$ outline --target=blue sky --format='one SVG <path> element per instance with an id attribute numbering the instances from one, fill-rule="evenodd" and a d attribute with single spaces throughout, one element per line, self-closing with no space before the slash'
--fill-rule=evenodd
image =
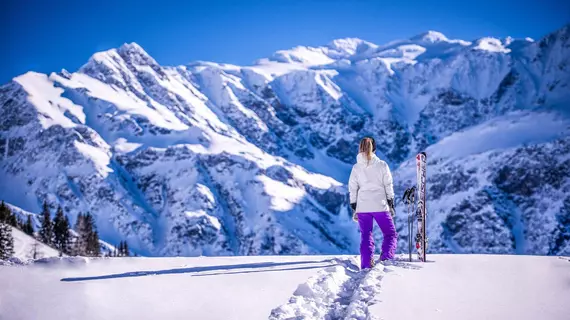
<path id="1" fill-rule="evenodd" d="M 51 1 L 29 0 L 3 0 L 0 9 L 2 56 L 0 63 L 0 83 L 5 83 L 13 77 L 30 70 L 47 73 L 64 68 L 74 72 L 95 52 L 117 47 L 126 42 L 137 42 L 160 63 L 166 65 L 179 65 L 195 60 L 206 60 L 238 64 L 248 64 L 277 50 L 290 48 L 296 45 L 321 45 L 337 38 L 357 37 L 379 44 L 395 39 L 406 38 L 427 30 L 437 30 L 452 38 L 471 40 L 483 36 L 505 37 L 505 36 L 538 38 L 570 22 L 570 1 L 555 0 L 529 1 L 480 0 L 475 2 L 449 1 L 294 1 L 221 1 L 119 0 L 115 1 L 55 0 Z"/>

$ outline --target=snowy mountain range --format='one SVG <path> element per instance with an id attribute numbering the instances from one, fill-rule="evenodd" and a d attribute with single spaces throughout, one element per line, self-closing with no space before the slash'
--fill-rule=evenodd
<path id="1" fill-rule="evenodd" d="M 209 62 L 196 62 L 181 66 L 161 66 L 135 42 L 94 55 L 78 71 L 47 74 L 29 72 L 0 87 L 0 198 L 27 211 L 38 212 L 43 201 L 62 206 L 73 222 L 80 212 L 90 212 L 96 217 L 100 237 L 111 244 L 126 239 L 131 249 L 141 255 L 251 255 L 319 253 L 324 254 L 357 253 L 359 240 L 358 228 L 350 219 L 346 182 L 356 155 L 358 140 L 372 134 L 378 143 L 378 155 L 389 163 L 394 173 L 397 196 L 415 182 L 415 152 L 428 151 L 428 220 L 429 252 L 570 254 L 570 28 L 569 24 L 539 40 L 483 38 L 471 41 L 449 39 L 435 30 L 380 46 L 355 38 L 336 40 L 322 47 L 301 47 L 280 51 L 247 67 Z M 406 208 L 399 203 L 396 224 L 400 234 L 400 252 L 406 249 Z"/>

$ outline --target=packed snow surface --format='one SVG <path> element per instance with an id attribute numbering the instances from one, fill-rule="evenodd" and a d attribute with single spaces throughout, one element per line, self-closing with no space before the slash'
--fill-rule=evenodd
<path id="1" fill-rule="evenodd" d="M 393 274 L 385 277 L 382 283 L 382 292 L 376 297 L 380 302 L 370 308 L 370 312 L 382 319 L 436 319 L 440 320 L 455 319 L 567 319 L 570 309 L 567 301 L 570 296 L 570 258 L 530 256 L 465 255 L 428 255 L 428 262 L 416 265 L 421 266 L 420 270 L 401 268 L 394 268 Z"/>
<path id="2" fill-rule="evenodd" d="M 377 265 L 369 271 L 358 271 L 358 256 L 272 256 L 240 257 L 152 258 L 118 258 L 91 260 L 65 259 L 48 260 L 43 263 L 25 266 L 0 266 L 0 314 L 3 319 L 290 319 L 418 319 L 419 315 L 424 319 L 567 319 L 570 308 L 566 301 L 570 293 L 570 258 L 560 257 L 477 255 L 428 255 L 428 263 L 406 262 L 407 256 L 402 254 L 396 261 Z"/>

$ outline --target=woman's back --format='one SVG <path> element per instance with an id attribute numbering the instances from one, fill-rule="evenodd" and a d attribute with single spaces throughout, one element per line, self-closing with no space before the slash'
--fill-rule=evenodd
<path id="1" fill-rule="evenodd" d="M 357 162 L 353 167 L 349 182 L 349 188 L 351 203 L 357 203 L 356 212 L 373 212 L 390 211 L 387 200 L 394 198 L 391 172 L 386 162 L 379 159 L 376 155 L 372 154 L 369 161 L 364 154 L 360 152 L 357 157 Z"/>

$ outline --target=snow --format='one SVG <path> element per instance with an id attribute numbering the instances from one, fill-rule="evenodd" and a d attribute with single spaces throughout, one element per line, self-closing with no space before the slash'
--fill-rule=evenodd
<path id="1" fill-rule="evenodd" d="M 253 120 L 253 124 L 264 132 L 268 131 L 266 124 L 260 119 L 255 112 L 245 107 L 239 100 L 235 93 L 237 91 L 246 91 L 246 89 L 239 78 L 215 68 L 205 68 L 196 74 L 199 80 L 200 86 L 203 92 L 213 104 L 225 110 L 233 110 L 230 112 L 239 112 L 244 117 Z"/>
<path id="2" fill-rule="evenodd" d="M 315 82 L 330 96 L 335 100 L 339 100 L 343 95 L 341 89 L 331 80 L 331 76 L 335 76 L 339 73 L 332 71 L 334 72 L 323 72 L 316 74 L 315 78 Z"/>
<path id="3" fill-rule="evenodd" d="M 314 256 L 288 257 L 260 257 L 240 257 L 160 258 L 116 258 L 93 260 L 86 264 L 69 265 L 65 264 L 35 265 L 23 267 L 0 267 L 0 313 L 15 319 L 100 319 L 102 315 L 107 319 L 267 319 L 272 308 L 286 301 L 298 284 L 303 282 L 318 270 L 332 264 L 330 257 Z M 50 308 L 55 305 L 61 306 L 57 308 Z"/>
<path id="4" fill-rule="evenodd" d="M 429 30 L 429 31 L 422 33 L 411 38 L 410 40 L 416 42 L 427 44 L 427 45 L 440 43 L 443 42 L 443 43 L 458 44 L 463 46 L 467 46 L 471 44 L 470 42 L 462 40 L 454 39 L 449 39 L 442 33 L 437 31 Z"/>
<path id="5" fill-rule="evenodd" d="M 75 89 L 85 88 L 88 89 L 88 96 L 94 98 L 108 102 L 120 112 L 130 115 L 138 115 L 143 116 L 156 126 L 174 130 L 184 130 L 189 128 L 184 124 L 169 110 L 164 106 L 152 100 L 148 102 L 142 100 L 132 93 L 129 93 L 122 90 L 115 90 L 110 86 L 98 80 L 81 73 L 73 73 L 71 79 L 64 78 L 56 74 L 51 74 L 50 79 L 58 82 L 67 87 Z"/>
<path id="6" fill-rule="evenodd" d="M 282 63 L 298 65 L 308 68 L 328 65 L 340 60 L 363 55 L 369 54 L 379 47 L 372 43 L 356 38 L 335 39 L 325 46 L 317 47 L 298 46 L 288 50 L 280 50 L 275 53 L 268 59 Z"/>
<path id="7" fill-rule="evenodd" d="M 23 262 L 25 262 L 33 258 L 34 246 L 36 246 L 36 258 L 38 259 L 42 258 L 55 257 L 59 256 L 59 252 L 57 250 L 50 247 L 36 240 L 32 237 L 17 229 L 12 227 L 12 234 L 14 238 L 14 257 L 18 259 Z M 1 308 L 1 302 L 0 305 Z"/>
<path id="8" fill-rule="evenodd" d="M 258 59 L 253 66 L 247 67 L 244 69 L 249 69 L 254 71 L 262 75 L 269 81 L 281 76 L 290 72 L 301 70 L 308 70 L 304 65 L 291 63 L 285 63 L 274 61 L 267 59 Z"/>
<path id="9" fill-rule="evenodd" d="M 307 113 L 316 113 L 321 110 L 323 104 L 334 104 L 343 94 L 340 88 L 330 78 L 336 74 L 329 71 L 320 71 L 311 70 L 307 71 L 298 71 L 289 73 L 274 80 L 272 85 L 283 104 L 297 108 Z"/>
<path id="10" fill-rule="evenodd" d="M 329 189 L 335 187 L 339 187 L 343 185 L 343 184 L 336 180 L 327 176 L 310 172 L 299 166 L 289 166 L 288 169 L 290 171 L 294 174 L 297 179 L 314 187 L 320 189 Z"/>
<path id="11" fill-rule="evenodd" d="M 485 37 L 476 41 L 475 46 L 474 44 L 474 49 L 498 53 L 509 53 L 510 49 L 505 48 L 505 47 L 502 42 L 498 39 L 490 37 Z"/>
<path id="12" fill-rule="evenodd" d="M 279 62 L 288 63 L 299 63 L 307 67 L 311 66 L 328 64 L 333 62 L 334 60 L 329 57 L 325 54 L 321 48 L 314 48 L 308 47 L 301 46 L 288 50 L 278 51 L 270 58 Z"/>
<path id="13" fill-rule="evenodd" d="M 270 209 L 277 211 L 288 211 L 294 208 L 296 204 L 300 203 L 302 198 L 305 196 L 305 192 L 298 188 L 289 186 L 286 184 L 269 178 L 264 176 L 261 176 L 257 179 L 262 182 L 265 191 L 271 198 L 271 204 Z"/>
<path id="14" fill-rule="evenodd" d="M 411 63 L 420 55 L 426 52 L 427 50 L 426 48 L 415 44 L 407 44 L 405 45 L 401 45 L 397 47 L 390 49 L 385 50 L 380 52 L 378 56 L 382 57 L 405 58 L 400 61 L 408 61 Z"/>
<path id="15" fill-rule="evenodd" d="M 468 155 L 482 153 L 489 150 L 497 150 L 510 148 L 529 143 L 538 143 L 550 141 L 568 134 L 570 127 L 570 120 L 554 112 L 530 113 L 522 111 L 518 111 L 491 120 L 463 131 L 454 133 L 435 144 L 427 148 L 426 152 L 432 157 L 449 158 L 460 158 Z"/>
<path id="16" fill-rule="evenodd" d="M 361 39 L 355 38 L 343 38 L 332 41 L 326 46 L 337 51 L 339 55 L 334 58 L 338 59 L 357 54 L 362 54 L 375 49 L 379 47 L 374 44 Z M 328 55 L 331 55 L 330 51 Z"/>
<path id="17" fill-rule="evenodd" d="M 504 46 L 508 46 L 514 41 L 516 40 L 513 37 L 509 36 L 508 36 L 503 40 Z"/>
<path id="18" fill-rule="evenodd" d="M 119 153 L 127 153 L 132 152 L 136 150 L 144 144 L 140 143 L 133 143 L 128 141 L 124 138 L 118 138 L 113 145 L 113 150 L 118 152 Z"/>
<path id="19" fill-rule="evenodd" d="M 84 158 L 90 159 L 97 170 L 104 177 L 106 177 L 108 173 L 113 171 L 109 166 L 111 160 L 109 154 L 99 148 L 83 143 L 74 140 L 74 144 L 78 151 L 86 157 Z"/>
<path id="20" fill-rule="evenodd" d="M 570 306 L 566 301 L 570 294 L 570 259 L 561 259 L 557 257 L 473 255 L 428 255 L 428 263 L 417 264 L 421 269 L 394 268 L 394 272 L 388 272 L 382 283 L 382 292 L 376 297 L 381 302 L 369 308 L 371 312 L 383 319 L 418 319 L 418 314 L 423 319 L 436 319 L 440 320 L 455 319 L 566 319 L 570 311 Z"/>
<path id="21" fill-rule="evenodd" d="M 271 311 L 270 320 L 286 319 L 369 319 L 373 316 L 369 313 L 368 306 L 373 303 L 374 296 L 380 292 L 380 282 L 385 273 L 381 265 L 368 271 L 360 272 L 357 263 L 358 258 L 336 258 L 337 265 L 328 268 L 299 285 L 287 303 Z"/>
<path id="22" fill-rule="evenodd" d="M 0 313 L 14 319 L 99 319 L 104 315 L 105 319 L 225 319 L 415 319 L 463 319 L 566 319 L 570 306 L 565 303 L 570 292 L 570 258 L 529 256 L 464 255 L 428 255 L 428 263 L 407 262 L 402 255 L 395 261 L 377 265 L 369 271 L 358 271 L 358 256 L 278 256 L 166 258 L 45 259 L 39 263 L 23 266 L 0 266 Z"/>
<path id="23" fill-rule="evenodd" d="M 215 198 L 211 190 L 206 186 L 198 183 L 199 184 L 196 184 L 197 191 L 199 192 L 207 198 L 209 202 L 214 203 L 215 203 Z"/>
<path id="24" fill-rule="evenodd" d="M 85 123 L 86 117 L 83 111 L 83 107 L 75 104 L 69 100 L 60 96 L 64 90 L 60 88 L 56 88 L 46 75 L 34 72 L 29 72 L 25 74 L 15 78 L 14 81 L 20 84 L 28 93 L 28 101 L 37 107 L 40 118 L 40 122 L 43 128 L 47 128 L 53 125 L 60 125 L 64 127 L 72 127 L 76 125 L 72 120 L 65 116 L 65 112 L 69 112 L 82 123 Z"/>
<path id="25" fill-rule="evenodd" d="M 193 211 L 195 212 L 189 211 L 185 211 L 185 215 L 190 218 L 195 218 L 204 217 L 209 220 L 210 224 L 216 228 L 218 230 L 222 229 L 221 228 L 221 224 L 219 220 L 215 217 L 209 215 L 205 212 L 202 210 L 198 211 Z"/>
<path id="26" fill-rule="evenodd" d="M 440 32 L 430 30 L 426 32 L 416 36 L 411 39 L 414 40 L 418 39 L 417 40 L 434 43 L 437 42 L 446 42 L 450 40 L 445 36 L 445 35 Z"/>

